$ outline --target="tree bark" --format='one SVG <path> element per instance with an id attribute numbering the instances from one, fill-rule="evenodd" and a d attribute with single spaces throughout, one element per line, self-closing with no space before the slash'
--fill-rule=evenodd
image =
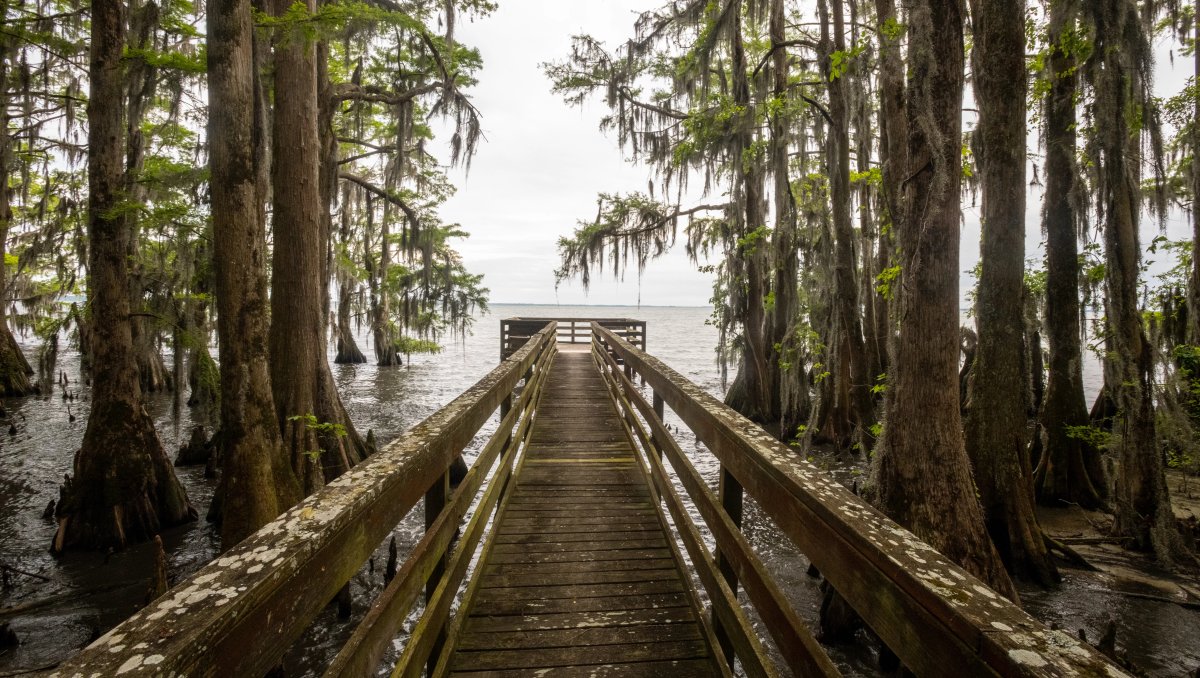
<path id="1" fill-rule="evenodd" d="M 913 0 L 908 15 L 909 58 L 905 108 L 908 133 L 902 195 L 904 218 L 897 223 L 902 289 L 898 300 L 900 328 L 886 403 L 886 427 L 872 467 L 873 499 L 885 513 L 1011 600 L 1017 595 L 987 534 L 963 442 L 957 379 L 959 344 L 959 237 L 961 165 L 960 139 L 963 80 L 963 8 L 961 0 Z"/>
<path id="2" fill-rule="evenodd" d="M 1079 262 L 1077 244 L 1080 226 L 1078 189 L 1079 173 L 1075 159 L 1077 142 L 1075 98 L 1079 84 L 1077 57 L 1063 43 L 1075 29 L 1078 12 L 1078 0 L 1053 0 L 1050 4 L 1049 38 L 1051 47 L 1048 63 L 1049 92 L 1044 103 L 1046 152 L 1043 227 L 1046 237 L 1047 282 L 1046 299 L 1046 320 L 1049 355 L 1047 389 L 1041 414 L 1042 452 L 1035 471 L 1035 489 L 1039 501 L 1048 505 L 1075 504 L 1092 510 L 1104 506 L 1108 490 L 1097 450 L 1080 436 L 1071 434 L 1072 428 L 1087 426 L 1089 421 L 1082 380 L 1081 315 L 1079 297 Z"/>
<path id="3" fill-rule="evenodd" d="M 767 241 L 750 235 L 765 227 L 763 196 L 763 173 L 759 159 L 750 157 L 754 142 L 754 106 L 751 95 L 742 29 L 742 3 L 738 3 L 729 36 L 731 54 L 732 90 L 733 101 L 742 111 L 732 145 L 732 156 L 736 165 L 733 193 L 734 210 L 741 212 L 735 219 L 742 242 L 738 245 L 740 252 L 731 261 L 738 270 L 730 270 L 735 284 L 731 290 L 732 304 L 742 322 L 741 365 L 735 381 L 741 383 L 741 388 L 731 388 L 730 393 L 743 393 L 744 397 L 727 401 L 744 416 L 777 429 L 780 417 L 778 391 L 778 365 L 771 364 L 765 313 L 768 271 L 766 265 Z"/>
<path id="4" fill-rule="evenodd" d="M 318 128 L 318 82 L 315 44 L 297 35 L 277 36 L 274 46 L 275 95 L 273 113 L 274 152 L 272 173 L 274 241 L 270 336 L 271 378 L 279 428 L 294 470 L 306 494 L 311 493 L 362 459 L 363 449 L 333 385 L 326 354 L 325 278 L 328 239 L 324 223 L 320 166 L 322 145 Z M 282 15 L 291 4 L 286 0 L 275 0 L 270 4 L 273 15 Z M 343 426 L 347 435 L 339 435 L 324 424 Z M 315 4 L 309 0 L 309 11 L 315 11 Z"/>
<path id="5" fill-rule="evenodd" d="M 122 165 L 124 146 L 124 108 L 120 103 L 124 94 L 120 61 L 124 44 L 122 5 L 118 0 L 94 0 L 91 5 L 90 94 L 88 103 L 89 265 L 88 293 L 91 316 L 89 335 L 93 376 L 92 407 L 82 445 L 74 459 L 74 478 L 67 486 L 52 549 L 56 553 L 75 548 L 119 548 L 149 538 L 168 527 L 197 518 L 176 476 L 142 403 L 131 332 L 127 251 L 132 237 L 130 221 L 121 208 L 126 180 Z"/>
<path id="6" fill-rule="evenodd" d="M 1191 175 L 1192 183 L 1192 207 L 1191 211 L 1193 228 L 1192 247 L 1192 267 L 1188 291 L 1188 342 L 1193 345 L 1200 345 L 1200 122 L 1193 118 L 1191 143 L 1192 149 Z M 1194 4 L 1193 15 L 1193 48 L 1194 76 L 1200 84 L 1200 8 Z M 1200 87 L 1196 87 L 1193 105 L 1193 115 L 1200 119 Z"/>
<path id="7" fill-rule="evenodd" d="M 1161 560 L 1170 562 L 1181 548 L 1166 485 L 1164 460 L 1158 445 L 1153 400 L 1153 350 L 1144 333 L 1138 300 L 1140 183 L 1141 131 L 1130 127 L 1131 110 L 1141 110 L 1140 92 L 1149 84 L 1142 81 L 1142 71 L 1134 66 L 1137 49 L 1147 43 L 1137 5 L 1130 0 L 1097 0 L 1086 5 L 1095 27 L 1096 49 L 1088 71 L 1095 91 L 1095 111 L 1102 189 L 1097 198 L 1101 201 L 1106 261 L 1105 295 L 1106 327 L 1105 379 L 1118 410 L 1113 427 L 1113 445 L 1121 460 L 1115 499 L 1114 534 L 1129 538 L 1131 547 L 1152 552 Z"/>
<path id="8" fill-rule="evenodd" d="M 209 127 L 213 223 L 221 381 L 221 442 L 222 547 L 228 549 L 290 507 L 300 498 L 300 487 L 280 439 L 268 367 L 268 340 L 265 224 L 259 219 L 261 197 L 256 180 L 258 170 L 253 136 L 255 124 L 253 30 L 250 0 L 209 0 L 207 7 L 209 44 Z"/>
<path id="9" fill-rule="evenodd" d="M 335 363 L 344 364 L 358 364 L 367 362 L 367 358 L 360 349 L 354 337 L 351 316 L 355 286 L 352 276 L 344 272 L 339 274 L 337 319 L 336 324 L 336 352 Z M 351 187 L 347 185 L 342 188 L 342 206 L 339 239 L 347 257 L 352 250 L 351 205 Z"/>
<path id="10" fill-rule="evenodd" d="M 780 437 L 785 439 L 796 436 L 800 425 L 806 423 L 810 415 L 811 407 L 808 378 L 801 360 L 787 361 L 790 334 L 794 329 L 799 311 L 798 290 L 797 213 L 790 185 L 789 156 L 795 126 L 789 124 L 784 103 L 788 99 L 789 54 L 786 46 L 786 20 L 784 0 L 772 0 L 769 19 L 769 32 L 773 50 L 771 60 L 771 93 L 777 100 L 777 107 L 769 120 L 771 139 L 769 162 L 773 183 L 775 226 L 772 236 L 772 254 L 774 261 L 774 303 L 769 314 L 771 344 L 770 361 L 779 371 Z"/>
<path id="11" fill-rule="evenodd" d="M 9 289 L 7 263 L 0 263 L 0 397 L 19 397 L 30 393 L 35 389 L 29 378 L 33 371 L 15 339 L 8 324 Z M 12 220 L 11 197 L 9 169 L 12 163 L 12 138 L 9 133 L 9 65 L 14 51 L 11 46 L 12 37 L 0 34 L 0 122 L 2 126 L 0 140 L 0 262 L 4 262 L 7 252 L 7 238 Z M 8 3 L 4 1 L 0 6 L 7 9 Z"/>
<path id="12" fill-rule="evenodd" d="M 904 115 L 905 86 L 904 71 L 904 58 L 901 51 L 900 36 L 894 29 L 898 22 L 895 0 L 875 0 L 877 27 L 879 34 L 879 121 L 881 176 L 881 223 L 876 264 L 881 273 L 894 265 L 894 236 L 896 227 L 904 219 L 900 197 L 903 170 L 906 159 L 907 120 Z M 883 357 L 880 371 L 873 376 L 890 373 L 896 339 L 894 311 L 894 298 L 899 285 L 891 285 L 887 294 L 879 293 L 875 321 L 875 336 L 881 340 L 878 349 L 882 350 Z"/>
<path id="13" fill-rule="evenodd" d="M 842 448 L 848 448 L 857 442 L 867 440 L 863 433 L 874 421 L 858 292 L 851 211 L 849 109 L 845 84 L 847 73 L 833 73 L 831 61 L 833 51 L 846 53 L 843 0 L 832 0 L 832 42 L 829 35 L 828 12 L 825 0 L 817 3 L 822 17 L 821 70 L 828 92 L 831 123 L 826 142 L 826 166 L 829 177 L 834 243 L 832 318 L 828 368 L 832 382 L 827 392 L 832 401 L 831 406 L 824 409 L 827 417 L 817 425 L 819 436 Z"/>
<path id="14" fill-rule="evenodd" d="M 1058 573 L 1049 555 L 1035 511 L 1028 448 L 1027 422 L 1029 395 L 1024 334 L 1024 281 L 1026 146 L 1025 0 L 971 0 L 974 47 L 972 53 L 975 95 L 980 109 L 976 145 L 983 192 L 981 266 L 975 312 L 979 339 L 967 399 L 964 434 L 988 531 L 1010 575 L 1048 586 L 1058 580 Z"/>

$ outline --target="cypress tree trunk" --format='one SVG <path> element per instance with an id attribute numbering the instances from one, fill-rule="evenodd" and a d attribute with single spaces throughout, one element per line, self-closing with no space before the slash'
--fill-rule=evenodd
<path id="1" fill-rule="evenodd" d="M 1082 380 L 1082 348 L 1080 324 L 1078 238 L 1080 223 L 1076 184 L 1079 174 L 1075 159 L 1077 139 L 1075 98 L 1079 83 L 1077 58 L 1063 43 L 1074 32 L 1078 10 L 1078 0 L 1053 0 L 1050 4 L 1049 40 L 1052 47 L 1048 62 L 1049 93 L 1044 104 L 1046 151 L 1043 229 L 1046 235 L 1047 282 L 1046 299 L 1047 336 L 1049 352 L 1048 377 L 1041 419 L 1043 450 L 1035 471 L 1035 489 L 1039 501 L 1052 505 L 1069 502 L 1092 510 L 1104 506 L 1108 489 L 1097 450 L 1080 437 L 1070 435 L 1071 427 L 1085 427 L 1089 421 Z"/>
<path id="2" fill-rule="evenodd" d="M 898 25 L 895 0 L 875 0 L 877 28 L 879 35 L 879 125 L 881 168 L 882 220 L 888 227 L 881 228 L 877 258 L 877 268 L 881 273 L 894 265 L 894 236 L 896 227 L 903 219 L 900 190 L 906 159 L 907 120 L 904 115 L 905 88 L 904 71 L 904 60 L 900 47 L 901 36 L 891 28 Z M 899 285 L 892 284 L 887 295 L 881 293 L 882 310 L 876 313 L 876 336 L 882 340 L 880 346 L 884 356 L 880 373 L 886 373 L 890 380 L 891 356 L 895 350 L 894 298 Z"/>
<path id="3" fill-rule="evenodd" d="M 971 460 L 988 531 L 1011 575 L 1048 585 L 1059 580 L 1035 514 L 1027 431 L 1029 366 L 1026 361 L 1024 338 L 1024 279 L 1026 148 L 1025 0 L 972 0 L 974 87 L 980 111 L 977 133 L 978 159 L 983 188 L 981 270 L 976 303 L 978 342 L 968 393 L 965 424 L 966 447 Z"/>
<path id="4" fill-rule="evenodd" d="M 153 101 L 157 90 L 158 69 L 143 58 L 126 59 L 126 93 L 124 99 L 127 110 L 125 120 L 126 167 L 124 177 L 124 194 L 135 203 L 146 203 L 148 190 L 139 180 L 145 164 L 146 144 L 142 128 L 147 109 Z M 140 265 L 131 270 L 129 278 L 130 305 L 133 312 L 131 330 L 141 389 L 146 392 L 173 391 L 176 386 L 173 373 L 166 365 L 162 355 L 158 334 L 143 304 L 147 287 L 146 277 Z M 135 0 L 127 4 L 130 48 L 141 50 L 154 49 L 153 36 L 159 20 L 159 7 L 152 2 L 140 3 Z M 127 251 L 131 262 L 139 262 L 140 236 L 136 210 L 129 215 L 131 233 Z"/>
<path id="5" fill-rule="evenodd" d="M 337 337 L 335 362 L 341 364 L 356 364 L 368 362 L 366 358 L 357 344 L 353 334 L 350 317 L 352 289 L 349 281 L 342 280 L 339 285 L 339 301 L 337 315 L 337 325 L 336 329 Z"/>
<path id="6" fill-rule="evenodd" d="M 1101 199 L 1106 263 L 1105 295 L 1106 329 L 1105 379 L 1117 408 L 1112 432 L 1120 463 L 1115 500 L 1114 534 L 1130 538 L 1133 548 L 1153 551 L 1160 560 L 1171 561 L 1180 545 L 1167 490 L 1163 458 L 1157 442 L 1153 403 L 1153 350 L 1143 331 L 1141 312 L 1138 305 L 1140 180 L 1141 131 L 1130 128 L 1131 111 L 1141 110 L 1140 94 L 1149 86 L 1142 79 L 1140 58 L 1149 49 L 1137 5 L 1131 0 L 1097 0 L 1086 5 L 1095 27 L 1096 47 L 1088 72 L 1095 91 L 1095 130 L 1100 155 Z"/>
<path id="7" fill-rule="evenodd" d="M 325 291 L 328 238 L 323 222 L 322 186 L 320 180 L 321 142 L 318 130 L 318 89 L 316 45 L 298 35 L 278 36 L 274 44 L 275 94 L 273 113 L 274 152 L 272 177 L 274 242 L 270 332 L 271 378 L 277 418 L 284 444 L 305 494 L 311 493 L 362 459 L 364 450 L 334 389 L 326 355 Z M 282 15 L 291 4 L 286 0 L 271 2 L 272 13 Z M 339 436 L 323 424 L 344 426 L 347 435 Z"/>
<path id="8" fill-rule="evenodd" d="M 260 195 L 256 185 L 257 170 L 254 136 L 255 123 L 253 33 L 250 0 L 209 0 L 207 7 L 209 46 L 209 127 L 213 223 L 221 380 L 221 446 L 222 547 L 230 548 L 299 500 L 300 488 L 281 442 L 271 391 L 268 350 L 265 224 L 259 218 Z"/>
<path id="9" fill-rule="evenodd" d="M 827 416 L 818 426 L 820 437 L 848 449 L 858 438 L 863 439 L 861 431 L 873 423 L 873 404 L 870 397 L 870 379 L 867 372 L 857 283 L 851 211 L 849 117 L 844 73 L 836 74 L 831 71 L 831 55 L 834 50 L 842 53 L 846 52 L 844 11 L 841 0 L 832 0 L 833 40 L 829 40 L 828 11 L 825 0 L 817 4 L 822 18 L 821 71 L 827 85 L 831 123 L 826 145 L 827 165 L 830 183 L 834 244 L 833 289 L 829 368 L 832 382 L 827 392 L 832 401 L 831 406 L 823 408 Z"/>
<path id="10" fill-rule="evenodd" d="M 770 364 L 777 366 L 786 361 L 785 351 L 798 314 L 798 291 L 797 214 L 790 186 L 789 155 L 793 133 L 783 106 L 779 106 L 771 116 L 770 170 L 772 175 L 774 204 L 776 223 L 772 238 L 774 266 L 774 303 L 769 315 L 771 338 Z M 807 373 L 798 363 L 787 370 L 779 366 L 780 437 L 785 439 L 796 435 L 799 426 L 807 421 L 810 415 L 811 405 Z M 786 46 L 784 0 L 771 0 L 769 20 L 769 32 L 773 50 L 771 58 L 771 84 L 773 96 L 782 102 L 788 98 L 789 55 Z"/>
<path id="11" fill-rule="evenodd" d="M 733 196 L 734 210 L 742 213 L 734 219 L 741 224 L 737 232 L 745 239 L 733 261 L 732 280 L 745 282 L 731 288 L 732 305 L 742 323 L 741 366 L 727 397 L 727 402 L 747 418 L 776 428 L 780 419 L 778 385 L 778 364 L 771 364 L 765 310 L 767 285 L 766 244 L 762 239 L 748 236 L 765 226 L 763 195 L 763 173 L 758 159 L 749 157 L 754 141 L 754 128 L 750 121 L 755 120 L 742 32 L 742 4 L 738 2 L 730 32 L 732 94 L 734 102 L 743 112 L 739 117 L 731 154 L 738 159 L 734 180 Z"/>
<path id="12" fill-rule="evenodd" d="M 1188 342 L 1193 345 L 1200 345 L 1200 122 L 1194 119 L 1192 125 L 1192 160 L 1191 164 L 1192 176 L 1192 214 L 1193 230 L 1192 253 L 1192 269 L 1189 281 L 1188 312 Z M 1194 75 L 1200 83 L 1200 7 L 1194 4 L 1193 25 L 1194 41 L 1193 45 Z M 1196 90 L 1196 99 L 1193 105 L 1194 116 L 1200 117 L 1200 86 Z"/>
<path id="13" fill-rule="evenodd" d="M 393 366 L 401 364 L 401 359 L 397 350 L 395 337 L 391 329 L 390 293 L 386 286 L 391 257 L 390 238 L 390 207 L 385 207 L 384 218 L 381 223 L 380 252 L 376 276 L 378 281 L 376 285 L 377 293 L 372 311 L 372 333 L 377 366 Z"/>
<path id="14" fill-rule="evenodd" d="M 351 320 L 352 298 L 355 290 L 352 278 L 347 274 L 340 274 L 336 332 L 336 352 L 335 362 L 341 364 L 356 364 L 368 362 L 366 357 L 358 346 L 354 336 Z M 349 207 L 351 198 L 350 189 L 348 185 L 342 189 L 343 208 L 341 213 L 340 240 L 346 252 L 350 252 L 352 236 Z"/>
<path id="15" fill-rule="evenodd" d="M 14 397 L 26 395 L 34 390 L 29 378 L 33 371 L 15 339 L 8 325 L 9 288 L 8 283 L 7 264 L 0 263 L 0 397 Z M 10 46 L 12 38 L 6 35 L 0 35 L 0 135 L 0 215 L 0 262 L 3 262 L 7 252 L 7 238 L 12 218 L 9 168 L 12 163 L 12 139 L 9 134 L 8 96 L 9 86 L 9 64 L 13 50 Z M 3 2 L 0 7 L 6 10 L 9 3 Z"/>
<path id="16" fill-rule="evenodd" d="M 871 479 L 875 502 L 888 515 L 1011 600 L 1017 595 L 987 534 L 963 443 L 957 380 L 959 341 L 958 257 L 961 168 L 960 138 L 963 82 L 963 8 L 961 0 L 914 0 L 908 7 L 909 60 L 905 114 L 908 132 L 902 197 L 904 218 L 897 223 L 902 288 L 898 302 L 901 322 L 886 403 L 886 427 L 876 453 Z"/>
<path id="17" fill-rule="evenodd" d="M 131 225 L 120 206 L 126 181 L 123 170 L 124 112 L 122 93 L 121 58 L 125 41 L 120 0 L 94 0 L 91 5 L 90 94 L 88 103 L 89 263 L 88 295 L 91 314 L 89 336 L 93 377 L 93 404 L 81 448 L 74 458 L 74 479 L 67 485 L 57 533 L 51 548 L 55 553 L 74 548 L 117 548 L 146 539 L 168 527 L 197 518 L 163 450 L 152 421 L 142 405 L 131 332 L 127 251 L 131 240 Z"/>

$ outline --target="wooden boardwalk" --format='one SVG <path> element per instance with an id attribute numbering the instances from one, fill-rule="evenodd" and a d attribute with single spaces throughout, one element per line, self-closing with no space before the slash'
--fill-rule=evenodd
<path id="1" fill-rule="evenodd" d="M 800 455 L 644 350 L 645 322 L 628 319 L 513 318 L 502 321 L 502 363 L 424 421 L 193 574 L 45 676 L 52 678 L 85 675 L 159 676 L 264 675 L 272 671 L 318 616 L 423 500 L 426 532 L 328 664 L 324 678 L 358 678 L 391 667 L 394 678 L 421 678 L 432 664 L 432 676 L 729 676 L 731 665 L 753 678 L 789 675 L 835 678 L 841 674 L 750 543 L 741 526 L 743 495 L 759 507 L 755 521 L 796 547 L 914 675 L 1034 678 L 1126 675 L 1095 649 L 1069 634 L 1047 628 L 804 460 Z M 661 419 L 666 407 L 721 466 L 719 488 L 710 488 Z M 456 489 L 450 490 L 450 467 L 498 411 L 501 421 Z M 426 604 L 395 662 L 387 657 L 424 591 Z M 573 351 L 583 323 L 590 325 L 593 353 Z M 456 612 L 455 600 L 465 582 L 466 592 Z M 691 583 L 703 585 L 704 606 Z"/>
<path id="2" fill-rule="evenodd" d="M 550 371 L 524 459 L 496 521 L 498 525 L 464 603 L 465 622 L 448 666 L 452 675 L 705 676 L 721 674 L 676 549 L 662 523 L 643 470 L 590 353 L 560 351 Z"/>

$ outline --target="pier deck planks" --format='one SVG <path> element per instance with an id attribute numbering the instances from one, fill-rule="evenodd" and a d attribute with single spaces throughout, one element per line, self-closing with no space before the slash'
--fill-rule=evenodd
<path id="1" fill-rule="evenodd" d="M 600 375 L 588 353 L 562 351 L 554 359 L 522 467 L 503 506 L 492 545 L 476 576 L 483 577 L 469 602 L 463 631 L 450 659 L 454 676 L 710 676 L 721 675 L 686 587 L 685 577 L 653 504 L 645 478 Z"/>

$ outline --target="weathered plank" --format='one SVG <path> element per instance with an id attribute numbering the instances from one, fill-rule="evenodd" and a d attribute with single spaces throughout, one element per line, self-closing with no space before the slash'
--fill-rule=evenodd
<path id="1" fill-rule="evenodd" d="M 653 581 L 588 584 L 575 584 L 498 588 L 484 585 L 478 593 L 478 603 L 483 604 L 490 602 L 536 600 L 577 600 L 589 598 L 647 595 L 684 592 L 684 584 L 678 576 L 673 579 Z"/>
<path id="2" fill-rule="evenodd" d="M 543 586 L 573 584 L 624 583 L 648 581 L 670 581 L 678 579 L 678 571 L 672 567 L 658 569 L 641 569 L 590 571 L 544 572 L 533 569 L 516 574 L 496 575 L 485 575 L 481 582 L 484 587 L 495 588 L 530 586 Z"/>
<path id="3" fill-rule="evenodd" d="M 701 640 L 647 642 L 565 648 L 524 648 L 516 650 L 492 650 L 481 652 L 460 651 L 455 653 L 451 670 L 533 669 L 537 668 L 588 664 L 625 663 L 656 660 L 695 659 L 708 657 L 708 646 Z"/>
<path id="4" fill-rule="evenodd" d="M 656 643 L 684 641 L 701 641 L 701 635 L 698 626 L 693 623 L 675 623 L 671 624 L 648 624 L 637 626 L 591 627 L 535 631 L 475 633 L 463 638 L 458 647 L 460 651 L 560 648 L 625 644 L 640 644 L 650 637 Z"/>
<path id="5" fill-rule="evenodd" d="M 483 633 L 602 627 L 622 627 L 633 628 L 644 625 L 688 622 L 693 624 L 696 620 L 694 609 L 688 606 L 622 610 L 605 612 L 569 612 L 565 613 L 472 617 L 467 621 L 467 631 Z"/>
<path id="6" fill-rule="evenodd" d="M 601 561 L 594 560 L 540 563 L 534 570 L 526 563 L 498 563 L 490 560 L 486 566 L 486 573 L 505 574 L 514 574 L 535 571 L 539 573 L 551 573 L 648 569 L 677 568 L 677 562 L 668 554 L 661 557 L 647 557 Z"/>
<path id="7" fill-rule="evenodd" d="M 710 662 L 706 659 L 603 664 L 597 665 L 565 667 L 553 667 L 536 670 L 538 678 L 608 678 L 618 676 L 622 678 L 696 678 L 716 675 Z M 526 669 L 455 672 L 449 675 L 464 678 L 527 678 L 530 672 Z"/>

